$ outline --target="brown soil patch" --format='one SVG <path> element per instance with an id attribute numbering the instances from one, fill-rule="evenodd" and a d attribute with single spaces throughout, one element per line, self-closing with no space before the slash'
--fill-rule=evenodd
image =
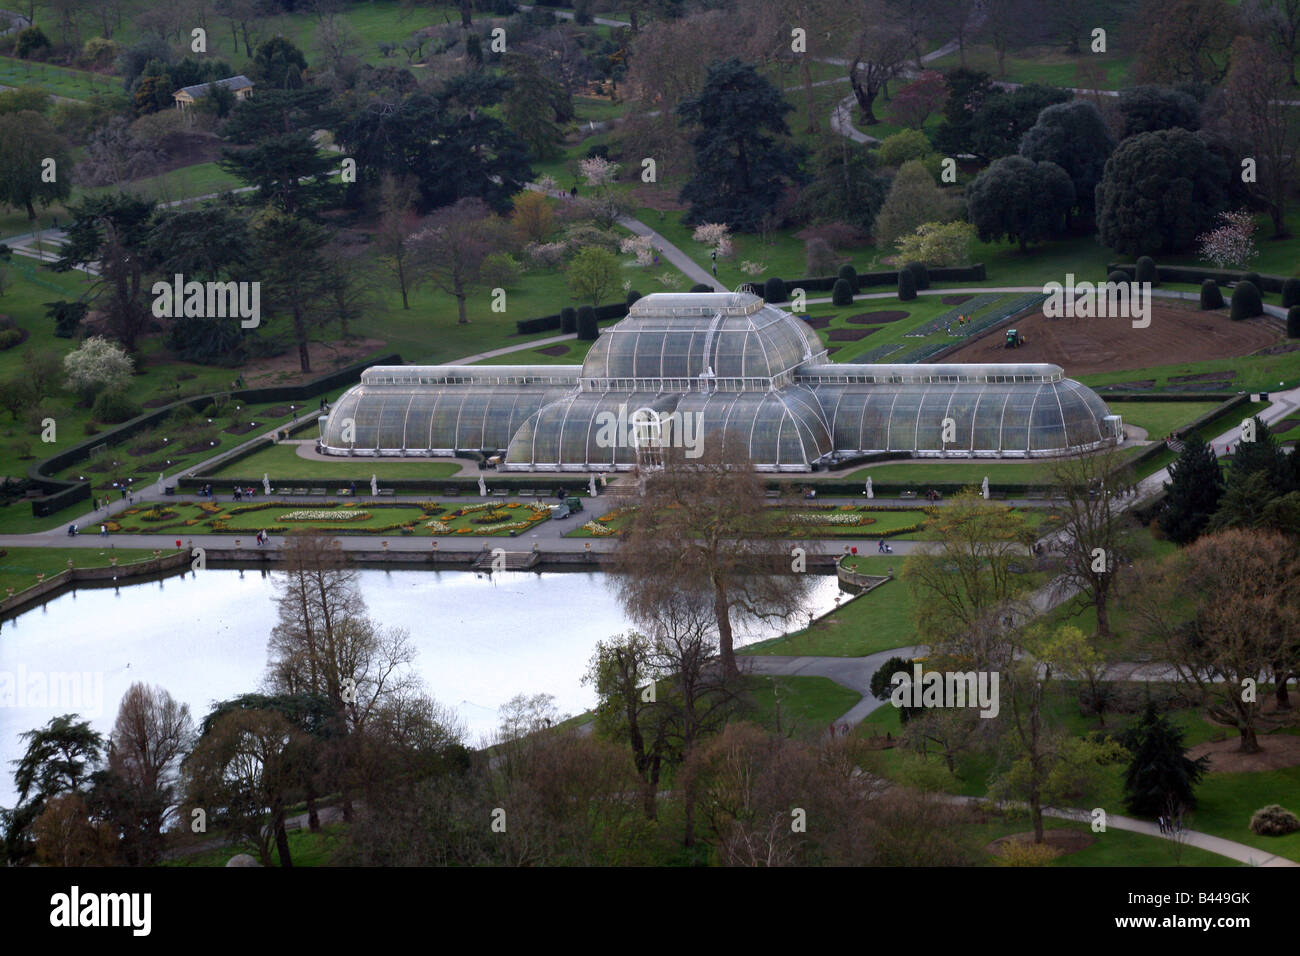
<path id="1" fill-rule="evenodd" d="M 255 425 L 250 422 L 246 422 L 238 425 L 229 426 L 223 429 L 225 433 L 238 436 L 255 430 L 258 428 L 265 427 L 265 422 L 261 425 Z"/>
<path id="2" fill-rule="evenodd" d="M 1221 372 L 1209 372 L 1178 376 L 1172 376 L 1167 380 L 1171 383 L 1183 383 L 1198 382 L 1221 381 L 1228 381 L 1234 378 L 1237 372 L 1233 371 L 1223 371 Z"/>
<path id="3" fill-rule="evenodd" d="M 299 384 L 313 380 L 325 374 L 358 362 L 387 346 L 386 340 L 371 338 L 358 339 L 329 342 L 312 342 L 309 347 L 312 369 L 311 373 L 301 373 L 297 347 L 292 345 L 279 355 L 252 360 L 245 366 L 228 370 L 232 383 L 236 375 L 243 375 L 244 387 L 258 387 Z M 170 352 L 156 352 L 147 365 L 151 366 L 169 364 L 178 360 Z M 184 380 L 196 376 L 182 372 L 175 377 Z"/>
<path id="4" fill-rule="evenodd" d="M 1082 850 L 1096 842 L 1096 837 L 1089 832 L 1063 828 L 1044 830 L 1044 843 L 1056 851 L 1058 856 Z M 1000 855 L 1004 846 L 1010 843 L 1033 843 L 1034 833 L 1030 831 L 1002 837 L 985 846 L 985 851 L 993 855 Z"/>
<path id="5" fill-rule="evenodd" d="M 956 294 L 954 295 L 946 295 L 941 297 L 942 304 L 955 306 L 962 304 L 970 300 L 973 296 L 966 294 Z"/>
<path id="6" fill-rule="evenodd" d="M 804 318 L 808 325 L 814 329 L 822 329 L 828 327 L 832 319 L 832 316 L 809 316 Z"/>
<path id="7" fill-rule="evenodd" d="M 128 452 L 132 455 L 137 456 L 141 456 L 151 454 L 162 449 L 167 444 L 159 440 L 139 443 L 128 448 Z"/>
<path id="8" fill-rule="evenodd" d="M 1118 318 L 1071 318 L 1049 319 L 1040 311 L 1015 319 L 1015 326 L 1028 341 L 1021 349 L 1006 350 L 1004 331 L 998 328 L 946 355 L 942 361 L 957 363 L 1003 362 L 1032 363 L 1045 362 L 1060 365 L 1068 375 L 1095 374 L 1249 355 L 1276 342 L 1276 333 L 1258 319 L 1234 322 L 1222 316 L 1157 300 L 1152 306 L 1149 327 L 1133 329 L 1131 320 Z"/>
<path id="9" fill-rule="evenodd" d="M 881 311 L 865 312 L 848 317 L 845 321 L 850 324 L 865 325 L 883 324 L 900 320 L 909 316 L 909 312 L 898 310 L 879 310 Z"/>
<path id="10" fill-rule="evenodd" d="M 1300 736 L 1282 733 L 1262 735 L 1258 738 L 1261 752 L 1254 754 L 1244 754 L 1239 751 L 1240 739 L 1235 733 L 1224 740 L 1204 743 L 1188 749 L 1187 755 L 1191 760 L 1203 755 L 1210 758 L 1209 769 L 1213 772 L 1250 772 L 1280 769 L 1300 765 Z"/>
<path id="11" fill-rule="evenodd" d="M 1300 420 L 1296 419 L 1289 419 L 1270 426 L 1271 431 L 1275 434 L 1286 432 L 1300 426 Z"/>
<path id="12" fill-rule="evenodd" d="M 876 332 L 879 329 L 831 329 L 828 334 L 830 341 L 856 341 Z"/>
<path id="13" fill-rule="evenodd" d="M 537 349 L 536 351 L 542 354 L 550 356 L 559 356 L 567 354 L 570 346 L 561 344 L 559 345 L 554 345 Z"/>
<path id="14" fill-rule="evenodd" d="M 1295 343 L 1291 344 L 1282 344 L 1276 345 L 1262 351 L 1262 355 L 1275 355 L 1291 353 L 1291 352 L 1300 351 L 1300 343 Z"/>
<path id="15" fill-rule="evenodd" d="M 186 455 L 210 451 L 212 447 L 207 440 L 188 445 L 180 449 L 180 454 Z"/>

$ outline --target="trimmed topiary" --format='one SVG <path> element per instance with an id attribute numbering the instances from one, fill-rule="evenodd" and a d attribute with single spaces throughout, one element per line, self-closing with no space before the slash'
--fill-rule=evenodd
<path id="1" fill-rule="evenodd" d="M 560 314 L 560 329 L 563 334 L 570 334 L 576 332 L 577 328 L 577 310 L 572 307 L 562 307 Z"/>
<path id="2" fill-rule="evenodd" d="M 599 332 L 596 311 L 592 306 L 581 306 L 577 312 L 577 333 L 580 340 L 594 341 L 598 336 Z"/>
<path id="3" fill-rule="evenodd" d="M 916 290 L 927 290 L 930 286 L 930 280 L 927 267 L 922 262 L 913 262 L 905 265 L 903 268 L 913 273 Z"/>
<path id="4" fill-rule="evenodd" d="M 905 267 L 898 272 L 898 297 L 899 301 L 907 301 L 914 300 L 917 296 L 917 286 L 915 274 L 911 269 Z"/>
<path id="5" fill-rule="evenodd" d="M 1153 287 L 1159 284 L 1158 273 L 1155 261 L 1150 256 L 1141 256 L 1136 260 L 1135 275 L 1135 281 L 1139 283 L 1150 283 Z"/>
<path id="6" fill-rule="evenodd" d="M 626 300 L 626 304 L 630 310 L 632 305 L 642 297 L 642 295 L 639 291 L 631 290 L 627 293 Z"/>
<path id="7" fill-rule="evenodd" d="M 1293 306 L 1300 305 L 1300 278 L 1291 277 L 1284 280 L 1281 289 L 1281 303 L 1284 308 L 1289 308 Z"/>
<path id="8" fill-rule="evenodd" d="M 1122 270 L 1114 270 L 1108 274 L 1107 279 L 1108 282 L 1128 285 L 1132 280 L 1128 273 Z"/>
<path id="9" fill-rule="evenodd" d="M 1300 338 L 1300 305 L 1290 307 L 1288 311 L 1286 319 L 1286 328 L 1287 336 L 1291 338 Z"/>
<path id="10" fill-rule="evenodd" d="M 1224 303 L 1222 293 L 1215 279 L 1207 278 L 1202 282 L 1200 292 L 1200 309 L 1205 310 L 1218 309 L 1223 307 Z"/>
<path id="11" fill-rule="evenodd" d="M 1257 285 L 1244 280 L 1237 283 L 1232 292 L 1230 318 L 1236 321 L 1258 316 L 1263 314 L 1262 298 Z"/>
<path id="12" fill-rule="evenodd" d="M 850 281 L 842 277 L 836 279 L 832 289 L 832 301 L 835 306 L 844 306 L 851 305 L 853 301 L 853 293 Z"/>
<path id="13" fill-rule="evenodd" d="M 858 277 L 855 269 L 851 264 L 845 263 L 839 269 L 837 274 L 838 278 L 846 280 L 850 284 L 851 290 L 856 293 L 859 289 Z"/>
<path id="14" fill-rule="evenodd" d="M 773 276 L 766 279 L 764 286 L 763 298 L 770 303 L 778 303 L 786 301 L 788 297 L 785 283 L 780 277 Z"/>
<path id="15" fill-rule="evenodd" d="M 1300 819 L 1292 812 L 1277 804 L 1273 804 L 1259 809 L 1252 815 L 1249 826 L 1250 830 L 1258 835 L 1267 836 L 1280 836 L 1289 834 L 1300 830 Z"/>
<path id="16" fill-rule="evenodd" d="M 1259 273 L 1255 272 L 1245 272 L 1237 282 L 1248 282 L 1259 288 L 1261 287 L 1261 278 Z"/>
<path id="17" fill-rule="evenodd" d="M 713 292 L 714 290 L 711 286 L 701 283 L 697 283 L 688 290 L 692 293 L 702 293 Z"/>

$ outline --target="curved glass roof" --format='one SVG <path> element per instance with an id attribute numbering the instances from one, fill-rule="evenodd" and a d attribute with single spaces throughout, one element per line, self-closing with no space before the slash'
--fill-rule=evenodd
<path id="1" fill-rule="evenodd" d="M 583 380 L 595 380 L 601 388 L 608 380 L 631 380 L 647 385 L 665 380 L 693 380 L 710 371 L 716 379 L 741 380 L 734 387 L 746 387 L 744 379 L 763 386 L 787 377 L 798 365 L 824 358 L 825 350 L 808 324 L 748 293 L 713 293 L 691 294 L 655 293 L 635 301 L 626 319 L 603 331 L 589 351 L 582 369 Z"/>
<path id="2" fill-rule="evenodd" d="M 1036 384 L 1016 383 L 825 385 L 810 385 L 829 417 L 836 450 L 866 453 L 884 451 L 995 453 L 1048 453 L 1089 446 L 1112 436 L 1103 421 L 1110 413 L 1103 401 L 1091 390 L 1069 379 Z M 953 441 L 943 442 L 944 419 L 953 420 Z"/>
<path id="3" fill-rule="evenodd" d="M 569 386 L 506 385 L 468 386 L 403 385 L 395 386 L 358 385 L 346 392 L 332 407 L 322 430 L 322 445 L 334 450 L 361 449 L 375 451 L 447 451 L 504 448 L 520 425 L 542 405 L 574 390 Z M 344 440 L 348 420 L 352 422 L 352 441 Z"/>
<path id="4" fill-rule="evenodd" d="M 812 327 L 750 293 L 660 294 L 648 295 L 634 303 L 627 317 L 599 335 L 583 365 L 478 366 L 375 366 L 338 400 L 322 425 L 322 448 L 336 454 L 446 454 L 473 449 L 506 449 L 506 468 L 597 469 L 628 467 L 638 462 L 635 411 L 653 408 L 668 424 L 667 440 L 690 447 L 693 441 L 733 443 L 760 468 L 803 470 L 830 456 L 888 451 L 927 454 L 1051 455 L 1086 448 L 1119 438 L 1103 399 L 1050 364 L 832 364 Z M 945 442 L 945 419 L 953 426 Z"/>

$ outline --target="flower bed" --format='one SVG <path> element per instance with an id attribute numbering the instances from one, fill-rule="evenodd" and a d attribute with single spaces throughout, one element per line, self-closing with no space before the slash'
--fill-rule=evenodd
<path id="1" fill-rule="evenodd" d="M 350 511 L 337 509 L 305 509 L 288 512 L 278 516 L 278 520 L 287 521 L 357 521 L 370 519 L 371 515 L 368 511 Z"/>
<path id="2" fill-rule="evenodd" d="M 588 521 L 580 527 L 595 537 L 607 537 L 617 535 L 617 531 L 600 522 L 606 519 L 603 516 L 601 519 Z"/>

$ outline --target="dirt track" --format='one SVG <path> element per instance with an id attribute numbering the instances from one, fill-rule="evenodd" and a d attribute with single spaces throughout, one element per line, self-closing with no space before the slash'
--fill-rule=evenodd
<path id="1" fill-rule="evenodd" d="M 1005 349 L 1005 326 L 942 357 L 942 362 L 1046 362 L 1059 365 L 1070 375 L 1102 373 L 1246 355 L 1273 344 L 1279 337 L 1263 318 L 1232 322 L 1225 311 L 1204 312 L 1156 300 L 1152 307 L 1150 327 L 1134 329 L 1130 319 L 1108 318 L 1069 318 L 1049 319 L 1040 312 L 1016 320 L 1014 325 L 1028 343 L 1017 350 Z"/>

